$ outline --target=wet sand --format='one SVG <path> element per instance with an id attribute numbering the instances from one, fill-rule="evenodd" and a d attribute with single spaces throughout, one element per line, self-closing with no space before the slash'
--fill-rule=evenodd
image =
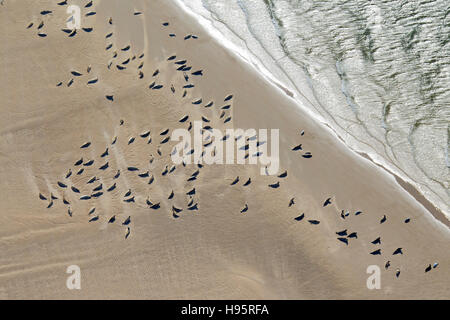
<path id="1" fill-rule="evenodd" d="M 0 96 L 2 116 L 0 120 L 0 181 L 2 188 L 0 195 L 0 299 L 36 298 L 59 299 L 340 299 L 449 299 L 450 291 L 448 280 L 450 235 L 448 227 L 441 223 L 385 170 L 351 151 L 324 125 L 316 122 L 283 91 L 262 78 L 256 71 L 218 43 L 192 18 L 170 1 L 104 1 L 82 9 L 82 27 L 93 27 L 91 32 L 80 30 L 72 37 L 63 31 L 67 19 L 66 8 L 51 0 L 25 5 L 16 1 L 6 1 L 0 8 Z M 262 176 L 258 165 L 178 165 L 172 173 L 161 174 L 174 165 L 169 155 L 176 142 L 161 143 L 174 129 L 183 128 L 203 116 L 210 120 L 209 126 L 223 130 L 227 128 L 280 129 L 280 174 L 287 169 L 287 177 Z M 66 267 L 77 264 L 81 270 L 81 290 L 67 290 Z M 366 284 L 370 264 L 381 268 L 381 289 L 369 290 Z M 336 231 L 357 232 L 357 238 L 348 238 L 348 245 L 338 240 Z M 189 82 L 173 62 L 187 59 Z M 138 176 L 147 171 L 155 178 L 153 182 Z M 425 267 L 436 262 L 440 265 L 425 274 Z M 222 105 L 232 105 L 221 119 Z M 92 197 L 101 183 L 103 195 Z M 160 203 L 160 209 L 150 209 L 147 200 L 153 204 Z M 174 217 L 172 206 L 184 209 Z M 183 97 L 184 87 L 188 83 L 194 84 Z M 398 247 L 403 248 L 403 255 L 392 255 Z M 292 148 L 301 143 L 303 150 L 293 152 Z M 195 70 L 203 70 L 203 76 L 191 75 Z M 152 141 L 139 135 L 149 131 Z M 375 249 L 381 249 L 381 255 L 370 255 Z M 198 170 L 197 180 L 187 181 Z M 381 236 L 381 245 L 370 243 Z M 51 14 L 41 16 L 42 10 L 52 10 Z M 152 82 L 163 87 L 150 90 Z M 331 204 L 324 207 L 324 200 L 331 197 Z M 306 217 L 300 221 L 293 219 L 303 213 Z M 51 192 L 56 198 L 49 209 Z M 241 180 L 235 185 L 230 185 L 238 175 Z M 228 102 L 223 101 L 230 93 L 234 97 Z M 280 186 L 274 189 L 267 186 L 278 182 Z M 306 152 L 311 152 L 312 158 L 301 157 Z M 213 107 L 204 108 L 209 101 L 214 101 Z M 104 170 L 98 169 L 107 162 L 110 166 Z M 129 167 L 139 167 L 138 172 L 129 171 Z M 58 187 L 58 181 L 63 182 L 68 188 Z M 189 34 L 199 38 L 183 40 Z M 94 175 L 100 180 L 88 184 Z M 185 194 L 194 188 L 193 198 Z M 90 200 L 80 200 L 83 195 L 91 196 Z M 189 114 L 188 122 L 178 121 Z M 295 198 L 295 205 L 288 206 L 291 198 Z M 196 202 L 199 210 L 189 210 Z M 91 142 L 88 148 L 79 148 L 87 142 Z M 201 97 L 202 104 L 191 104 Z M 350 214 L 342 219 L 341 210 Z M 321 221 L 316 226 L 307 220 Z M 38 199 L 41 192 L 48 200 Z M 173 55 L 178 57 L 173 61 L 166 60 Z M 116 190 L 107 191 L 116 182 Z M 109 155 L 101 158 L 107 147 Z M 36 30 L 42 20 L 45 26 Z M 99 82 L 87 84 L 96 77 Z M 240 213 L 247 203 L 248 211 Z M 251 185 L 243 186 L 250 177 Z M 82 165 L 74 165 L 82 157 Z M 388 220 L 380 224 L 384 214 Z M 96 15 L 84 16 L 94 10 Z"/>
<path id="2" fill-rule="evenodd" d="M 433 215 L 433 217 L 448 227 L 450 227 L 450 222 L 443 212 L 436 207 L 429 201 L 412 185 L 398 176 L 391 172 L 391 171 L 380 165 L 379 166 L 383 169 L 392 174 L 399 185 L 406 191 L 418 202 L 423 205 L 428 212 Z M 373 162 L 373 160 L 367 154 L 361 153 L 361 156 Z"/>

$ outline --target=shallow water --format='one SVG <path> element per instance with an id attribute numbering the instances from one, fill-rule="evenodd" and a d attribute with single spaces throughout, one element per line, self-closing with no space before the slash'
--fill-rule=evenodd
<path id="1" fill-rule="evenodd" d="M 253 0 L 180 0 L 191 10 L 209 20 L 222 35 L 246 52 L 261 69 L 268 72 L 291 91 L 303 106 L 330 125 L 334 130 L 352 149 L 369 154 L 376 162 L 385 166 L 412 184 L 449 217 L 449 202 L 450 162 L 449 158 L 450 132 L 450 40 L 450 3 L 444 0 L 432 1 L 371 1 L 361 0 L 339 1 Z"/>

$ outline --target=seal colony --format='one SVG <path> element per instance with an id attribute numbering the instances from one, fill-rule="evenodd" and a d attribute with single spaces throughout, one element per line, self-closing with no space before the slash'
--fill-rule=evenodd
<path id="1" fill-rule="evenodd" d="M 20 192 L 31 194 L 25 204 L 39 226 L 63 224 L 65 240 L 52 239 L 51 246 L 73 248 L 69 261 L 82 264 L 97 252 L 77 248 L 73 241 L 81 241 L 85 232 L 92 248 L 100 246 L 98 259 L 108 261 L 120 253 L 136 263 L 136 268 L 149 268 L 167 280 L 141 290 L 149 297 L 197 297 L 187 293 L 200 279 L 185 281 L 177 271 L 183 263 L 198 269 L 219 288 L 213 297 L 253 297 L 298 298 L 304 294 L 302 286 L 324 290 L 309 297 L 351 297 L 355 295 L 384 297 L 394 292 L 396 298 L 409 296 L 408 283 L 435 286 L 448 269 L 449 255 L 437 248 L 448 244 L 448 238 L 430 242 L 438 247 L 428 252 L 417 244 L 446 233 L 424 218 L 425 213 L 391 185 L 385 185 L 392 199 L 375 180 L 390 181 L 375 169 L 359 163 L 346 151 L 342 151 L 338 141 L 305 115 L 292 111 L 290 100 L 243 67 L 241 77 L 221 68 L 222 61 L 233 73 L 239 62 L 217 44 L 210 46 L 217 54 L 198 59 L 195 52 L 208 45 L 209 36 L 193 23 L 189 25 L 179 20 L 181 10 L 160 0 L 150 4 L 151 10 L 139 0 L 124 14 L 130 25 L 150 23 L 149 39 L 139 46 L 123 28 L 122 16 L 115 16 L 105 2 L 79 1 L 83 27 L 79 30 L 60 27 L 71 1 L 43 1 L 45 6 L 34 4 L 27 20 L 18 29 L 33 41 L 35 55 L 45 50 L 48 42 L 59 56 L 69 55 L 60 66 L 48 67 L 43 81 L 33 81 L 33 96 L 64 97 L 58 101 L 65 115 L 49 112 L 53 120 L 45 123 L 54 127 L 54 135 L 41 134 L 41 150 L 33 149 L 32 162 L 32 186 Z M 225 129 L 241 128 L 280 128 L 280 167 L 274 175 L 267 166 L 251 165 L 251 160 L 268 156 L 263 152 L 255 152 L 252 146 L 268 148 L 269 141 L 257 135 L 229 135 Z M 172 157 L 179 152 L 202 159 L 217 153 L 216 142 L 224 143 L 231 139 L 242 144 L 234 154 L 247 164 L 208 164 L 200 161 L 174 163 Z M 365 291 L 365 269 L 370 263 L 381 266 L 386 289 L 378 293 Z M 177 128 L 193 133 L 196 122 L 201 124 L 202 141 L 200 154 L 196 154 L 193 143 L 173 141 L 171 137 Z M 0 273 L 12 292 L 11 283 L 19 273 Z M 1 10 L 18 10 L 17 5 L 6 2 Z M 318 284 L 302 284 L 311 274 Z M 423 227 L 424 232 L 415 241 L 410 238 Z M 278 103 L 283 106 L 280 112 L 269 113 Z M 206 297 L 207 285 L 201 284 L 201 297 Z M 103 297 L 96 289 L 92 289 L 92 297 Z M 112 283 L 108 296 L 117 296 Z M 182 257 L 185 250 L 198 258 Z M 19 250 L 12 245 L 9 249 L 12 256 Z M 213 135 L 214 129 L 224 132 L 220 137 Z M 282 292 L 281 284 L 293 285 Z M 113 265 L 108 265 L 108 271 L 117 272 Z M 388 207 L 376 207 L 384 201 Z M 349 168 L 341 169 L 348 162 L 352 164 Z M 143 258 L 133 251 L 140 249 Z"/>

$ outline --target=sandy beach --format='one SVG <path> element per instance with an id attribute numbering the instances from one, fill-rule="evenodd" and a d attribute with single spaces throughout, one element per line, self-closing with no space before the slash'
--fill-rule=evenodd
<path id="1" fill-rule="evenodd" d="M 0 7 L 0 185 L 0 299 L 450 299 L 450 293 L 450 235 L 448 213 L 439 211 L 412 188 L 370 160 L 350 150 L 328 126 L 315 120 L 290 96 L 210 35 L 194 18 L 172 1 L 117 0 L 87 1 L 43 1 L 27 2 L 6 0 Z M 170 155 L 177 142 L 168 139 L 175 129 L 187 129 L 195 120 L 225 133 L 227 129 L 279 129 L 279 171 L 274 175 L 261 175 L 261 165 L 244 164 L 174 164 Z M 81 7 L 81 30 L 67 30 L 68 4 Z M 78 265 L 81 271 L 81 290 L 67 289 L 67 266 Z M 368 266 L 380 267 L 380 289 L 368 289 Z"/>

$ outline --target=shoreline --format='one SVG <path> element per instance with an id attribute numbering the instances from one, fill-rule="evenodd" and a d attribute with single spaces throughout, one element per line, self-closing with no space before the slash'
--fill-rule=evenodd
<path id="1" fill-rule="evenodd" d="M 423 206 L 410 196 L 388 172 L 351 150 L 326 124 L 316 120 L 287 94 L 234 52 L 226 48 L 190 15 L 172 1 L 114 0 L 96 3 L 96 15 L 86 18 L 93 30 L 69 37 L 59 29 L 66 19 L 65 9 L 48 0 L 26 6 L 22 3 L 10 3 L 5 11 L 0 10 L 0 24 L 11 29 L 9 34 L 1 34 L 0 82 L 4 84 L 0 97 L 5 102 L 2 147 L 5 155 L 0 161 L 3 170 L 0 220 L 3 226 L 0 284 L 8 298 L 111 299 L 403 299 L 427 299 L 449 297 L 450 289 L 445 285 L 450 264 L 448 249 L 450 234 Z M 193 127 L 196 120 L 224 132 L 228 129 L 279 129 L 279 170 L 276 176 L 261 175 L 260 165 L 175 165 L 170 155 L 177 143 L 166 138 L 175 130 Z M 40 37 L 26 27 L 33 16 L 46 8 L 55 12 L 45 20 L 46 37 Z M 67 290 L 66 266 L 77 265 L 82 271 L 82 291 Z M 382 283 L 380 291 L 367 288 L 367 266 L 380 266 Z M 437 260 L 440 266 L 425 274 L 424 269 Z M 189 73 L 181 73 L 177 64 L 187 64 Z M 81 73 L 68 87 L 74 71 Z M 261 137 L 269 148 L 273 138 Z M 29 122 L 30 118 L 39 119 L 39 126 Z M 392 254 L 400 246 L 405 254 Z M 392 264 L 388 270 L 383 267 L 388 259 Z M 396 269 L 401 269 L 401 277 L 396 277 Z M 25 39 L 29 50 L 22 50 Z"/>
<path id="2" fill-rule="evenodd" d="M 450 215 L 444 214 L 445 210 L 435 203 L 419 190 L 416 184 L 408 181 L 381 155 L 376 154 L 377 158 L 381 159 L 383 163 L 378 163 L 374 161 L 371 155 L 366 152 L 350 146 L 338 133 L 331 124 L 326 121 L 321 115 L 313 111 L 314 110 L 302 105 L 305 103 L 314 104 L 310 100 L 300 92 L 296 90 L 297 94 L 293 92 L 283 83 L 279 80 L 263 65 L 258 62 L 259 58 L 250 51 L 241 49 L 230 40 L 224 36 L 222 32 L 213 26 L 210 20 L 199 13 L 195 12 L 180 0 L 176 0 L 175 4 L 183 11 L 197 19 L 199 24 L 203 27 L 208 34 L 222 44 L 225 48 L 230 50 L 239 57 L 247 64 L 253 68 L 269 83 L 292 99 L 298 107 L 298 108 L 307 113 L 316 121 L 324 125 L 334 135 L 342 141 L 349 150 L 368 159 L 394 177 L 402 181 L 399 185 L 409 193 L 432 214 L 435 218 L 443 223 L 450 228 Z M 366 153 L 367 157 L 361 155 Z M 415 189 L 412 192 L 411 188 Z"/>
<path id="3" fill-rule="evenodd" d="M 396 174 L 392 172 L 387 168 L 382 165 L 377 163 L 367 154 L 362 152 L 357 152 L 360 156 L 370 161 L 393 176 L 399 185 L 399 187 L 406 191 L 409 194 L 419 203 L 437 220 L 446 226 L 450 231 L 450 221 L 448 217 L 437 207 L 431 202 L 410 183 L 404 180 Z"/>

